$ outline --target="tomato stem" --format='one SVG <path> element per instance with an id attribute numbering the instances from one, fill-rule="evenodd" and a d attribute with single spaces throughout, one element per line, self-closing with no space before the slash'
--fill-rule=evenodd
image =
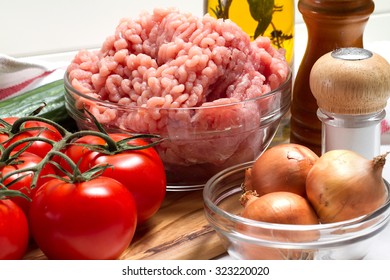
<path id="1" fill-rule="evenodd" d="M 155 146 L 165 140 L 165 139 L 160 137 L 160 136 L 152 134 L 138 134 L 121 140 L 116 143 L 117 145 L 121 151 L 128 150 L 137 150 L 146 149 Z M 135 139 L 146 139 L 146 138 L 150 139 L 155 138 L 160 139 L 149 143 L 145 145 L 132 145 L 130 142 Z"/>
<path id="2" fill-rule="evenodd" d="M 18 146 L 24 143 L 28 143 L 30 144 L 34 142 L 35 141 L 42 141 L 48 143 L 53 146 L 58 142 L 45 138 L 39 137 L 26 137 L 28 138 L 21 139 L 13 143 L 5 149 L 2 152 L 2 154 L 0 158 L 0 162 L 6 162 L 11 158 L 11 154 L 14 149 Z M 19 154 L 24 151 L 30 146 L 28 145 L 27 145 L 21 149 L 17 154 Z"/>
<path id="3" fill-rule="evenodd" d="M 66 140 L 67 143 L 70 143 L 73 139 L 78 138 L 89 135 L 96 136 L 102 138 L 106 143 L 106 149 L 110 152 L 116 152 L 120 149 L 119 148 L 116 142 L 107 134 L 97 131 L 81 130 L 83 131 L 78 131 L 68 136 Z"/>
<path id="4" fill-rule="evenodd" d="M 48 119 L 36 116 L 25 116 L 27 117 L 22 117 L 17 119 L 13 124 L 10 132 L 13 134 L 15 134 L 22 130 L 21 129 L 22 124 L 28 121 L 35 121 L 44 122 L 56 128 L 61 135 L 61 136 L 65 136 L 68 132 L 69 133 L 66 129 L 57 123 Z"/>
<path id="5" fill-rule="evenodd" d="M 104 134 L 107 135 L 108 135 L 108 134 L 104 128 L 102 124 L 100 124 L 95 116 L 88 110 L 87 110 L 85 106 L 84 105 L 84 110 L 90 117 L 98 130 L 99 131 Z"/>
<path id="6" fill-rule="evenodd" d="M 11 190 L 6 187 L 5 186 L 1 184 L 0 193 L 0 199 L 7 199 L 13 197 L 21 197 L 28 200 L 29 201 L 31 201 L 31 199 L 26 195 L 20 191 L 16 190 Z"/>
<path id="7" fill-rule="evenodd" d="M 100 175 L 105 169 L 110 167 L 110 165 L 103 165 L 95 166 L 88 170 L 82 173 L 79 168 L 77 164 L 76 164 L 66 155 L 58 151 L 53 150 L 49 152 L 50 156 L 52 156 L 56 155 L 63 158 L 66 162 L 70 165 L 72 172 L 69 172 L 65 170 L 62 170 L 66 173 L 67 177 L 53 176 L 56 178 L 64 181 L 70 183 L 81 182 L 88 181 Z"/>
<path id="8" fill-rule="evenodd" d="M 0 118 L 0 124 L 4 126 L 1 128 L 0 129 L 0 133 L 5 133 L 9 134 L 10 129 L 11 131 L 12 126 L 11 124 L 4 120 Z"/>

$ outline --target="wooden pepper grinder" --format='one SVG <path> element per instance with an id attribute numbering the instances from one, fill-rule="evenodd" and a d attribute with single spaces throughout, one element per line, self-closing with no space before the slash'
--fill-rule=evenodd
<path id="1" fill-rule="evenodd" d="M 363 47 L 363 33 L 367 22 L 374 9 L 374 2 L 370 0 L 299 0 L 298 7 L 306 24 L 308 33 L 308 38 L 306 50 L 300 65 L 294 82 L 293 95 L 291 110 L 290 133 L 290 142 L 304 145 L 308 147 L 318 154 L 321 154 L 321 123 L 317 117 L 317 111 L 318 107 L 309 86 L 309 77 L 311 69 L 316 60 L 326 53 L 339 48 L 350 47 Z"/>
<path id="2" fill-rule="evenodd" d="M 346 149 L 355 151 L 368 159 L 372 159 L 380 154 L 381 122 L 385 116 L 385 109 L 387 101 L 390 96 L 390 65 L 384 58 L 365 49 L 359 48 L 342 48 L 324 55 L 313 65 L 310 75 L 310 87 L 319 107 L 317 114 L 322 123 L 322 153 L 336 149 Z"/>

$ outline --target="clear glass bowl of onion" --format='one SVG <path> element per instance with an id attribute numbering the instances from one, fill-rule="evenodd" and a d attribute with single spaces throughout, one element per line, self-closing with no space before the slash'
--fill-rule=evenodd
<path id="1" fill-rule="evenodd" d="M 278 260 L 282 259 L 293 260 L 316 260 L 321 259 L 348 260 L 363 259 L 369 252 L 372 244 L 389 222 L 390 218 L 390 196 L 386 199 L 385 203 L 371 213 L 352 219 L 339 222 L 309 225 L 281 224 L 261 222 L 241 217 L 243 207 L 240 202 L 240 198 L 243 192 L 242 187 L 245 177 L 245 171 L 255 162 L 247 162 L 227 169 L 215 175 L 207 182 L 203 191 L 205 216 L 220 238 L 230 257 L 237 259 L 247 259 Z M 390 189 L 388 182 L 384 180 L 388 193 Z"/>

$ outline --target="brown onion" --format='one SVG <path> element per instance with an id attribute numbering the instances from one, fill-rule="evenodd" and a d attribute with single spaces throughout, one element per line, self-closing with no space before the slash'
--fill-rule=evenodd
<path id="1" fill-rule="evenodd" d="M 301 196 L 290 192 L 272 192 L 259 197 L 256 196 L 256 193 L 249 192 L 245 192 L 241 198 L 241 202 L 244 207 L 244 209 L 241 214 L 243 217 L 258 221 L 281 224 L 305 225 L 306 224 L 317 224 L 318 220 L 317 215 L 307 200 Z"/>
<path id="2" fill-rule="evenodd" d="M 245 190 L 252 190 L 257 192 L 259 196 L 261 196 L 267 193 L 278 191 L 287 191 L 306 197 L 306 192 L 305 185 L 307 175 L 311 168 L 318 159 L 317 155 L 307 147 L 297 144 L 287 143 L 274 146 L 265 151 L 255 162 L 252 168 L 248 169 L 245 174 L 244 187 Z"/>
<path id="3" fill-rule="evenodd" d="M 362 156 L 352 151 L 346 150 L 334 150 L 324 153 L 312 168 L 307 177 L 306 188 L 307 196 L 320 219 L 321 223 L 328 223 L 342 221 L 355 218 L 369 213 L 375 210 L 383 204 L 388 196 L 387 189 L 383 180 L 382 175 L 386 154 L 377 157 L 372 160 L 368 160 Z"/>
<path id="4" fill-rule="evenodd" d="M 241 198 L 241 202 L 244 207 L 241 216 L 252 220 L 274 224 L 307 225 L 318 224 L 318 217 L 308 201 L 304 198 L 296 194 L 289 192 L 274 192 L 266 194 L 258 198 L 255 193 L 249 192 L 245 192 Z M 273 226 L 267 227 L 268 226 L 260 227 L 241 224 L 237 229 L 242 233 L 259 239 L 280 242 L 294 243 L 314 241 L 318 239 L 318 231 L 314 230 L 296 231 L 298 230 L 277 229 Z M 243 244 L 239 250 L 242 257 L 246 259 L 311 259 L 314 253 L 310 250 L 290 249 L 283 249 L 251 244 Z"/>

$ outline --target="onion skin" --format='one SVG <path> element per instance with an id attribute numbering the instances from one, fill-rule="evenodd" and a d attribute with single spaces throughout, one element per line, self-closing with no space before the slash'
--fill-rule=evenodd
<path id="1" fill-rule="evenodd" d="M 259 197 L 257 197 L 249 192 L 245 192 L 241 201 L 244 206 L 241 216 L 253 220 L 271 223 L 284 224 L 301 225 L 318 224 L 318 218 L 314 210 L 306 199 L 299 195 L 289 192 L 272 192 Z M 301 240 L 301 237 L 297 238 Z"/>
<path id="2" fill-rule="evenodd" d="M 312 168 L 307 177 L 306 186 L 307 197 L 315 210 L 320 219 L 321 223 L 330 223 L 348 220 L 367 214 L 375 210 L 384 203 L 388 195 L 387 190 L 382 177 L 382 173 L 386 155 L 382 155 L 377 157 L 372 160 L 368 160 L 353 151 L 345 150 L 334 150 L 324 153 Z"/>
<path id="3" fill-rule="evenodd" d="M 244 206 L 241 216 L 252 220 L 269 223 L 300 225 L 307 225 L 318 224 L 318 218 L 314 210 L 306 199 L 296 194 L 289 192 L 273 192 L 256 198 L 256 194 L 249 191 L 243 194 L 240 201 Z M 282 242 L 294 243 L 314 241 L 319 238 L 319 234 L 317 230 L 308 231 L 280 230 L 264 227 L 258 227 L 242 224 L 236 229 L 244 234 L 263 240 Z M 314 252 L 310 250 L 290 249 L 283 249 L 251 244 L 247 243 L 243 243 L 238 250 L 242 258 L 247 259 L 277 260 L 280 259 L 311 259 Z"/>
<path id="4" fill-rule="evenodd" d="M 276 191 L 285 191 L 295 193 L 304 197 L 306 196 L 306 178 L 308 173 L 319 157 L 310 149 L 302 145 L 291 143 L 287 143 L 274 146 L 265 151 L 255 162 L 252 168 L 246 171 L 244 183 L 244 190 L 251 190 L 256 191 L 259 196 Z"/>

